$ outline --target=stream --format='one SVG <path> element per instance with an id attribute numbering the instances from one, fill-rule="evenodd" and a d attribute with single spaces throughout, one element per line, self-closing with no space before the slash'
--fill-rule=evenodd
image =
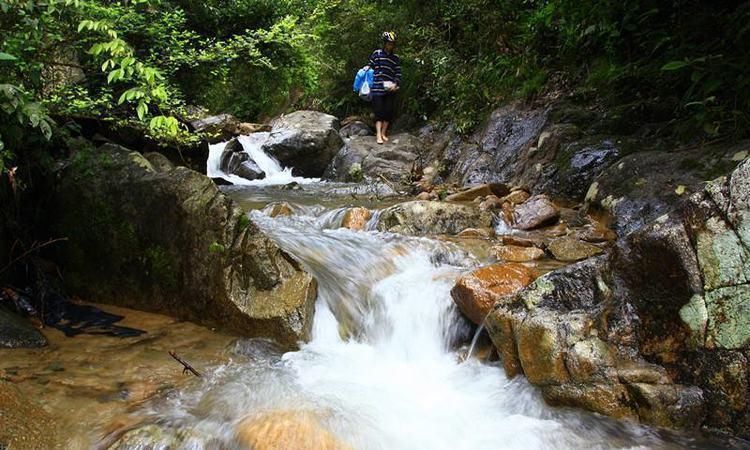
<path id="1" fill-rule="evenodd" d="M 70 433 L 89 437 L 68 440 L 62 448 L 107 448 L 124 433 L 112 434 L 106 423 L 126 414 L 124 430 L 142 428 L 111 448 L 123 449 L 293 449 L 302 448 L 380 450 L 415 449 L 642 449 L 717 448 L 702 437 L 651 429 L 632 422 L 614 420 L 576 410 L 546 406 L 538 390 L 519 377 L 507 379 L 499 362 L 486 359 L 486 352 L 466 349 L 476 335 L 451 300 L 450 291 L 460 273 L 479 264 L 481 258 L 469 248 L 443 239 L 417 238 L 373 231 L 353 231 L 339 227 L 345 206 L 383 207 L 390 201 L 351 193 L 360 192 L 361 186 L 342 186 L 297 177 L 266 155 L 255 160 L 266 172 L 266 179 L 223 188 L 249 211 L 249 217 L 283 249 L 301 263 L 319 282 L 312 338 L 297 351 L 283 352 L 272 342 L 260 339 L 234 341 L 196 326 L 161 320 L 162 333 L 117 348 L 109 346 L 112 368 L 94 383 L 92 371 L 85 370 L 93 363 L 75 356 L 82 346 L 66 345 L 71 366 L 82 365 L 83 375 L 62 371 L 68 386 L 90 377 L 91 399 L 70 404 L 76 393 L 66 391 L 64 400 L 48 388 L 55 383 L 40 383 L 50 402 L 70 402 L 53 410 L 57 413 L 82 409 L 70 422 Z M 173 341 L 159 343 L 178 326 L 178 348 L 190 360 L 200 362 L 204 377 L 177 382 L 145 362 L 155 360 L 156 345 L 161 359 Z M 102 407 L 123 389 L 103 392 L 96 387 L 127 376 L 133 391 L 140 377 L 156 379 L 148 389 L 162 389 L 168 394 L 113 410 Z M 289 202 L 295 214 L 270 218 L 266 205 L 275 201 Z M 213 147 L 207 173 L 231 179 L 217 168 L 216 151 Z M 300 183 L 302 190 L 278 189 L 290 182 Z M 87 347 L 98 348 L 93 341 L 120 342 L 92 336 Z M 56 367 L 48 360 L 50 377 L 67 367 Z M 20 355 L 15 367 L 18 377 L 24 374 Z M 135 318 L 128 323 L 151 330 Z M 248 138 L 245 149 L 258 143 Z M 120 354 L 124 367 L 115 367 Z"/>

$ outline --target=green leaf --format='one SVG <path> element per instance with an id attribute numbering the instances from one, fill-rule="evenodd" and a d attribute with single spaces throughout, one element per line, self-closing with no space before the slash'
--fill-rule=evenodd
<path id="1" fill-rule="evenodd" d="M 0 61 L 14 61 L 18 59 L 14 56 L 7 53 L 1 52 L 0 53 Z"/>
<path id="2" fill-rule="evenodd" d="M 681 69 L 690 65 L 691 64 L 687 61 L 672 61 L 662 66 L 661 70 L 664 71 L 673 71 Z"/>
<path id="3" fill-rule="evenodd" d="M 144 119 L 148 110 L 147 105 L 143 102 L 139 102 L 139 103 L 136 109 L 137 114 L 140 120 Z"/>

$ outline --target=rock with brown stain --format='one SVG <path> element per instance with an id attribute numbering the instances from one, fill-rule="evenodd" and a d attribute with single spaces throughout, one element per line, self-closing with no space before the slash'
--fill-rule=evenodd
<path id="1" fill-rule="evenodd" d="M 456 284 L 451 291 L 454 301 L 463 313 L 476 324 L 482 324 L 485 318 L 491 310 L 498 298 L 517 292 L 534 281 L 538 275 L 533 269 L 518 263 L 505 263 L 503 264 L 495 264 L 478 269 L 468 273 L 459 278 Z"/>

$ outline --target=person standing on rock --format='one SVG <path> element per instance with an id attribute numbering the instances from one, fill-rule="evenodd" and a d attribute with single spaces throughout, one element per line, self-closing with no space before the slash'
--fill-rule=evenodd
<path id="1" fill-rule="evenodd" d="M 374 72 L 374 82 L 371 88 L 372 102 L 376 123 L 376 138 L 379 145 L 388 141 L 388 130 L 394 116 L 396 91 L 400 88 L 401 78 L 401 68 L 400 59 L 395 53 L 396 33 L 391 31 L 382 33 L 383 47 L 374 51 L 369 58 L 369 64 Z"/>

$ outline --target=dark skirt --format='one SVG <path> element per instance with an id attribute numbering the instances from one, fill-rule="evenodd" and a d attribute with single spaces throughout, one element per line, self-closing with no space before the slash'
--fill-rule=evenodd
<path id="1" fill-rule="evenodd" d="M 383 95 L 377 95 L 372 97 L 372 105 L 376 121 L 383 121 L 390 122 L 393 120 L 395 107 L 395 94 L 387 94 Z"/>

